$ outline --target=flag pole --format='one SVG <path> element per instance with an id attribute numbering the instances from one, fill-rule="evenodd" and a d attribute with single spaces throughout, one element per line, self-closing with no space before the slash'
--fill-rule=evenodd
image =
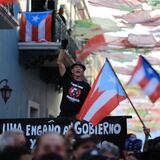
<path id="1" fill-rule="evenodd" d="M 130 103 L 135 112 L 139 119 L 142 124 L 142 125 L 145 130 L 146 127 L 143 121 L 138 112 L 134 106 L 131 100 L 125 90 L 123 86 L 115 72 L 111 64 L 108 59 L 107 57 L 106 60 L 110 66 L 114 74 L 118 80 L 118 81 L 121 86 L 123 90 L 126 95 L 126 96 Z"/>

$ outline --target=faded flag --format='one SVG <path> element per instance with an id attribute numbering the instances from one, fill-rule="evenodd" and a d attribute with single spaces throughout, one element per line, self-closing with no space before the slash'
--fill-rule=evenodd
<path id="1" fill-rule="evenodd" d="M 154 103 L 160 96 L 160 75 L 155 71 L 151 65 L 143 56 L 139 56 L 138 63 L 134 70 L 133 70 L 131 78 L 129 82 L 129 84 L 136 84 L 140 86 L 140 87 L 144 92 L 148 97 L 149 95 L 150 100 Z"/>

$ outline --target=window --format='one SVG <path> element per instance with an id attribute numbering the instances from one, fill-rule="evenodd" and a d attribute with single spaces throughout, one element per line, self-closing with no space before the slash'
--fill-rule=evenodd
<path id="1" fill-rule="evenodd" d="M 31 101 L 29 101 L 28 104 L 28 118 L 38 118 L 40 115 L 40 107 L 38 103 Z"/>
<path id="2" fill-rule="evenodd" d="M 45 7 L 45 1 L 47 0 L 32 0 L 31 3 L 31 11 L 35 11 L 33 12 L 40 11 L 44 11 L 45 10 L 44 5 Z"/>
<path id="3" fill-rule="evenodd" d="M 31 0 L 31 11 L 35 11 L 33 12 L 40 11 L 44 11 L 49 9 L 54 10 L 55 8 L 55 4 L 56 6 L 55 0 Z"/>

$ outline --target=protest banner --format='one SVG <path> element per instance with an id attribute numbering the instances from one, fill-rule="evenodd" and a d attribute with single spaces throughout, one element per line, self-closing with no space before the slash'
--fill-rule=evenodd
<path id="1" fill-rule="evenodd" d="M 49 132 L 58 133 L 65 135 L 69 129 L 69 128 L 73 127 L 74 128 L 77 135 L 85 134 L 89 134 L 95 136 L 95 138 L 98 138 L 101 142 L 106 140 L 112 142 L 117 145 L 121 147 L 123 147 L 124 140 L 126 136 L 127 132 L 127 124 L 126 119 L 131 117 L 123 116 L 112 116 L 114 117 L 108 116 L 110 117 L 107 117 L 97 125 L 95 126 L 90 123 L 86 122 L 82 122 L 75 120 L 71 119 L 59 118 L 52 118 L 54 119 L 48 118 L 40 118 L 20 119 L 0 119 L 0 133 L 11 130 L 22 130 L 24 133 L 26 137 L 27 141 L 27 146 L 31 149 L 33 148 L 36 143 L 37 137 L 41 135 Z"/>

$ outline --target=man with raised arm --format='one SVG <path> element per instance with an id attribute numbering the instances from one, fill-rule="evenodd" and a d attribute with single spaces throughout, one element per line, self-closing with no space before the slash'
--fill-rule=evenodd
<path id="1" fill-rule="evenodd" d="M 59 72 L 61 77 L 63 88 L 63 95 L 60 107 L 60 112 L 59 117 L 76 117 L 76 116 L 79 112 L 87 96 L 90 89 L 90 85 L 85 81 L 84 80 L 84 72 L 86 69 L 86 68 L 81 62 L 77 62 L 72 65 L 71 68 L 71 74 L 67 71 L 64 63 L 65 59 L 65 50 L 67 46 L 68 42 L 68 40 L 64 39 L 66 40 L 62 40 L 60 52 L 59 54 L 57 64 L 58 62 Z"/>

